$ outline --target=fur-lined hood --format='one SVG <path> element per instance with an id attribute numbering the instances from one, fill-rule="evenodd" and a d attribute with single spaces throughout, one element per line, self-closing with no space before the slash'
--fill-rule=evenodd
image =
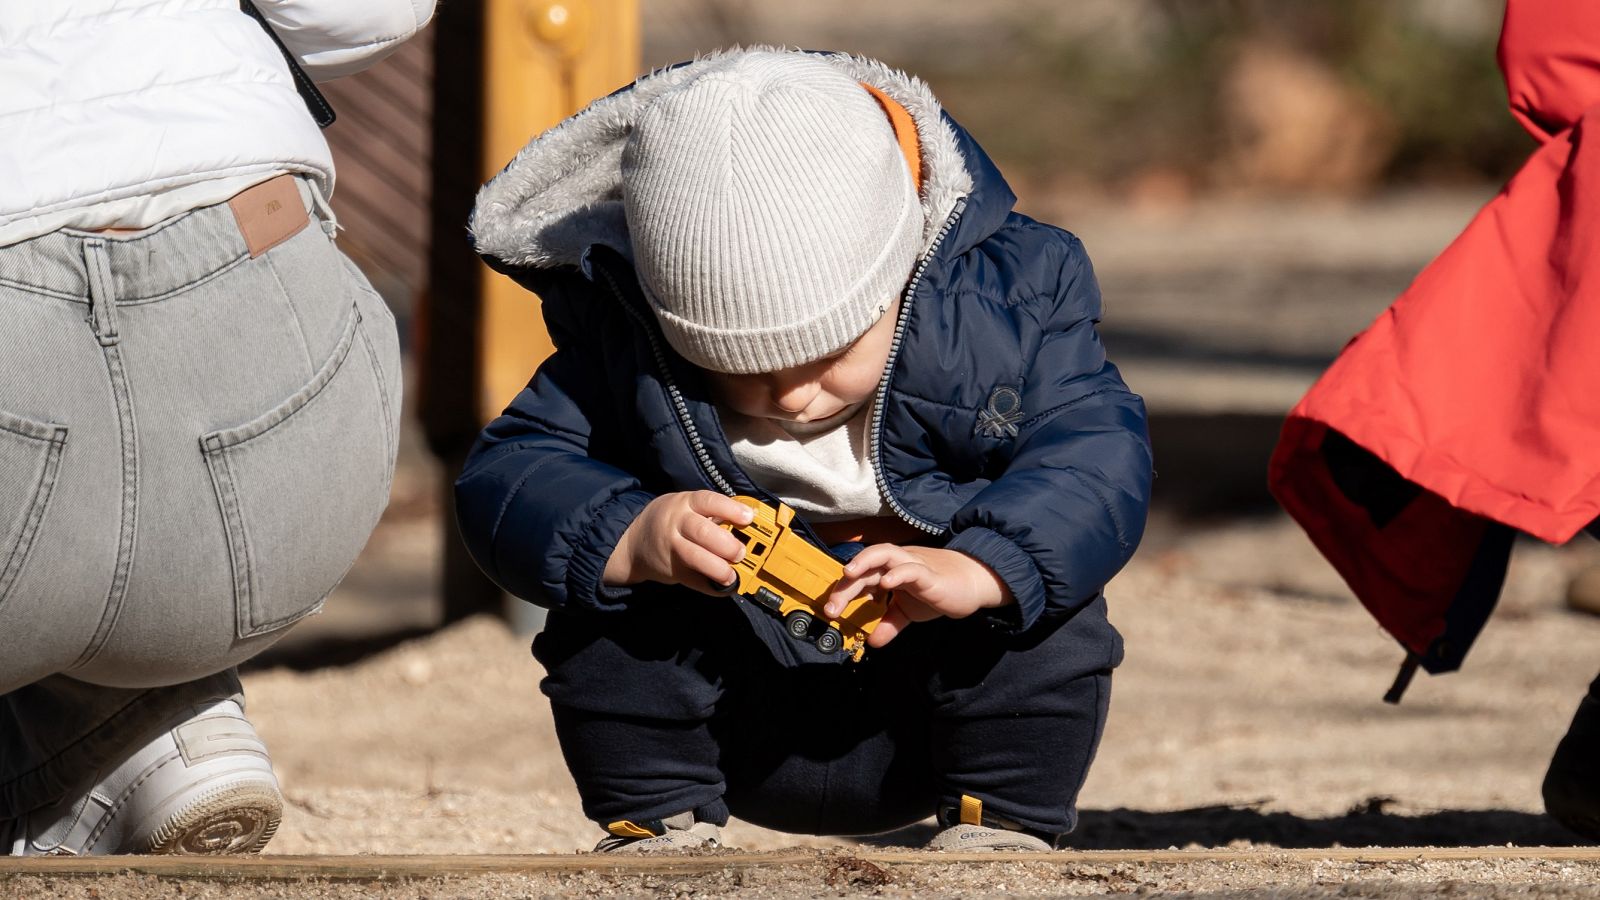
<path id="1" fill-rule="evenodd" d="M 632 259 L 621 191 L 621 154 L 632 127 L 649 103 L 664 92 L 753 51 L 806 53 L 770 47 L 731 48 L 647 75 L 628 87 L 591 103 L 584 110 L 531 140 L 499 174 L 481 188 L 469 226 L 479 253 L 512 267 L 548 268 L 580 265 L 590 245 L 606 245 Z M 924 214 L 924 248 L 929 247 L 959 200 L 973 192 L 973 181 L 962 150 L 962 140 L 925 82 L 870 58 L 830 53 L 818 55 L 855 80 L 872 85 L 905 107 L 916 125 L 922 153 L 921 201 Z"/>

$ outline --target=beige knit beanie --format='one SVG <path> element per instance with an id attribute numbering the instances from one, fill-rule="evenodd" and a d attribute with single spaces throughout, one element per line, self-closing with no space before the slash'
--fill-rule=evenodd
<path id="1" fill-rule="evenodd" d="M 905 285 L 921 243 L 923 216 L 909 168 L 884 109 L 863 86 L 821 58 L 801 53 L 757 51 L 740 56 L 655 98 L 642 113 L 627 142 L 622 158 L 623 200 L 640 281 L 670 344 L 696 366 L 727 373 L 767 372 L 803 364 L 834 353 L 856 339 L 880 317 Z"/>

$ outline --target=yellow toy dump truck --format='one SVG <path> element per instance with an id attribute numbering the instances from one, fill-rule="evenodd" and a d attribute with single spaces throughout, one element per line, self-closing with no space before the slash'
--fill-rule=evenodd
<path id="1" fill-rule="evenodd" d="M 776 509 L 753 497 L 739 496 L 734 498 L 754 510 L 753 522 L 740 527 L 727 522 L 722 525 L 745 543 L 745 556 L 733 566 L 737 574 L 737 584 L 729 589 L 779 617 L 791 638 L 813 642 L 819 651 L 829 655 L 842 649 L 855 661 L 860 661 L 866 649 L 866 639 L 886 613 L 888 596 L 878 600 L 868 593 L 849 601 L 839 619 L 828 621 L 823 612 L 827 593 L 842 576 L 843 564 L 790 528 L 796 512 L 781 502 Z"/>

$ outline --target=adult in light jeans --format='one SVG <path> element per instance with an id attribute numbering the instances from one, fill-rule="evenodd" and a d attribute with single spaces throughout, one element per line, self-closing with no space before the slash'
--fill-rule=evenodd
<path id="1" fill-rule="evenodd" d="M 333 243 L 331 155 L 294 82 L 293 63 L 319 78 L 346 74 L 380 58 L 427 23 L 433 0 L 257 0 L 284 48 L 234 0 L 65 0 L 0 4 L 0 271 L 0 853 L 246 852 L 260 850 L 277 827 L 283 803 L 264 746 L 245 717 L 236 667 L 318 608 L 358 555 L 388 500 L 401 398 L 399 351 L 394 322 L 383 301 Z"/>

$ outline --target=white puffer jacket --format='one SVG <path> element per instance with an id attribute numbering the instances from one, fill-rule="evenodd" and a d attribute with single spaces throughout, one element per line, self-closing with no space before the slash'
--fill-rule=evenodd
<path id="1" fill-rule="evenodd" d="M 334 168 L 329 148 L 297 92 L 282 54 L 257 22 L 241 12 L 238 0 L 3 0 L 0 4 L 0 245 L 69 224 L 91 228 L 72 212 L 95 208 L 113 208 L 117 225 L 144 218 L 139 207 L 149 197 L 205 197 L 207 185 L 245 186 L 279 171 L 307 173 L 331 193 Z M 314 79 L 325 80 L 356 71 L 392 52 L 431 18 L 434 0 L 256 0 L 256 4 Z"/>

